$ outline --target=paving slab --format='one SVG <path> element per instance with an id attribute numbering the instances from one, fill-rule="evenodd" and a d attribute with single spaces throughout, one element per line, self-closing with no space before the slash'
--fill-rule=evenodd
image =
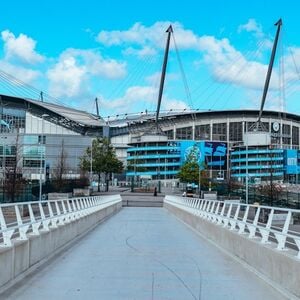
<path id="1" fill-rule="evenodd" d="M 59 256 L 48 265 L 24 280 L 1 296 L 0 299 L 28 299 L 32 300 L 65 299 L 122 299 L 210 299 L 273 299 L 285 299 L 282 295 L 243 266 L 192 231 L 163 208 L 123 208 L 120 212 L 99 226 L 67 251 Z"/>

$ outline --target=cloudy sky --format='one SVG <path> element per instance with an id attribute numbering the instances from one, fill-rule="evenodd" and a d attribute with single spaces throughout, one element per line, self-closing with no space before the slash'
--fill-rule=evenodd
<path id="1" fill-rule="evenodd" d="M 295 113 L 300 113 L 300 36 L 298 20 L 300 5 L 299 1 L 259 0 L 246 1 L 229 0 L 201 1 L 197 0 L 177 1 L 125 1 L 117 0 L 56 1 L 25 1 L 17 0 L 13 2 L 5 1 L 2 5 L 0 23 L 0 93 L 24 97 L 39 98 L 39 91 L 43 91 L 46 100 L 68 105 L 95 113 L 94 98 L 99 98 L 100 112 L 103 117 L 156 110 L 160 74 L 166 38 L 166 30 L 171 23 L 174 31 L 171 42 L 165 88 L 162 104 L 162 110 L 177 110 L 192 109 L 207 110 L 259 108 L 272 45 L 276 30 L 274 24 L 281 16 L 283 24 L 278 50 L 266 105 L 268 109 L 284 110 Z"/>

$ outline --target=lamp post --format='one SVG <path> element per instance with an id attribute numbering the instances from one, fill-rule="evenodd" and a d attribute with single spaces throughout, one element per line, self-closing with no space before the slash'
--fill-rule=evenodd
<path id="1" fill-rule="evenodd" d="M 91 139 L 91 147 L 90 162 L 90 183 L 92 189 L 93 184 L 92 186 L 93 180 L 93 139 Z"/>
<path id="2" fill-rule="evenodd" d="M 199 196 L 199 200 L 201 197 L 201 166 L 199 161 L 199 177 L 198 175 L 199 179 L 198 177 L 199 182 L 198 182 Z"/>
<path id="3" fill-rule="evenodd" d="M 42 146 L 44 142 L 44 118 L 50 116 L 47 114 L 43 114 L 42 117 L 42 129 L 40 143 L 40 170 L 39 187 L 39 201 L 43 200 L 42 199 L 42 182 L 43 166 L 43 155 Z"/>
<path id="4" fill-rule="evenodd" d="M 3 201 L 4 203 L 4 191 L 6 175 L 6 144 L 5 140 L 7 139 L 6 135 L 5 137 L 1 137 L 2 145 L 2 152 L 3 150 L 2 155 L 3 153 L 2 160 L 2 187 Z"/>
<path id="5" fill-rule="evenodd" d="M 249 179 L 248 162 L 248 130 L 246 133 L 246 179 L 245 177 L 246 181 L 246 193 L 245 197 L 246 199 L 246 204 L 250 203 L 249 202 Z"/>
<path id="6" fill-rule="evenodd" d="M 270 153 L 270 203 L 272 207 L 273 205 L 273 155 L 272 151 L 273 147 L 270 143 L 269 147 Z"/>

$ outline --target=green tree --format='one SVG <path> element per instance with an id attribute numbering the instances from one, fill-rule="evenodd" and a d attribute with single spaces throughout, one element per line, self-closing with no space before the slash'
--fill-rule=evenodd
<path id="1" fill-rule="evenodd" d="M 67 162 L 68 154 L 65 148 L 64 141 L 63 139 L 61 145 L 61 150 L 59 154 L 58 159 L 53 169 L 53 173 L 52 173 L 55 184 L 57 191 L 59 191 L 61 192 L 65 185 L 68 180 L 64 177 L 66 174 L 69 167 L 68 168 Z"/>
<path id="2" fill-rule="evenodd" d="M 194 146 L 190 152 L 187 158 L 184 163 L 181 167 L 177 176 L 182 182 L 189 183 L 199 184 L 199 178 L 200 180 L 200 184 L 201 188 L 207 189 L 209 186 L 209 179 L 207 169 L 207 165 L 204 163 L 199 164 L 197 152 L 199 151 L 197 146 Z M 200 169 L 200 174 L 199 173 L 199 167 Z"/>
<path id="3" fill-rule="evenodd" d="M 105 138 L 101 139 L 97 139 L 93 140 L 92 147 L 92 152 L 90 147 L 87 148 L 84 154 L 80 159 L 80 168 L 85 171 L 90 171 L 91 165 L 91 157 L 92 159 L 92 170 L 94 174 L 97 174 L 98 178 L 98 191 L 100 191 L 100 187 L 101 175 L 104 174 L 106 185 L 106 191 L 108 191 L 109 181 L 112 173 L 121 173 L 123 170 L 123 164 L 117 157 L 115 151 L 113 147 L 110 143 L 109 139 Z"/>
<path id="4" fill-rule="evenodd" d="M 190 183 L 198 183 L 199 181 L 199 166 L 197 154 L 198 149 L 195 145 L 190 152 L 187 158 L 184 163 L 181 167 L 178 174 L 178 178 L 183 182 Z"/>

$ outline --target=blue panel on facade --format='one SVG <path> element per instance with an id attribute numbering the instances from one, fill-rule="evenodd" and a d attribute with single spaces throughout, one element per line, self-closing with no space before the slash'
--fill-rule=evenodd
<path id="1" fill-rule="evenodd" d="M 182 165 L 192 150 L 194 149 L 198 158 L 198 163 L 202 163 L 204 161 L 203 148 L 203 142 L 195 142 L 190 140 L 188 141 L 181 141 L 180 144 L 180 149 L 181 157 L 180 161 Z"/>
<path id="2" fill-rule="evenodd" d="M 198 142 L 190 141 L 181 141 L 181 163 L 184 163 L 187 157 L 192 150 L 195 148 L 198 159 L 198 163 L 204 163 L 213 169 L 218 168 L 226 169 L 227 153 L 227 144 L 223 142 L 218 142 L 202 141 Z"/>
<path id="3" fill-rule="evenodd" d="M 288 149 L 285 154 L 286 154 L 285 158 L 286 168 L 286 174 L 297 174 L 298 170 L 297 160 L 298 158 L 298 150 Z"/>

